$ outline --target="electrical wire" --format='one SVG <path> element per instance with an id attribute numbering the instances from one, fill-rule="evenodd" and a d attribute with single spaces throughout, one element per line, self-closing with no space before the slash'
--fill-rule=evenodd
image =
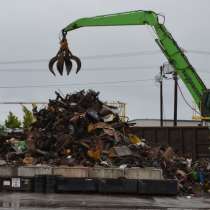
<path id="1" fill-rule="evenodd" d="M 187 53 L 194 54 L 206 55 L 210 55 L 210 51 L 194 50 L 186 50 Z"/>
<path id="2" fill-rule="evenodd" d="M 153 65 L 155 66 L 130 66 L 124 67 L 126 66 L 108 67 L 102 67 L 84 68 L 82 69 L 84 73 L 89 72 L 105 72 L 109 71 L 113 72 L 122 71 L 134 71 L 153 70 L 157 69 L 156 70 L 160 68 L 157 64 L 157 66 Z M 46 68 L 42 68 L 32 69 L 30 67 L 28 68 L 18 68 L 4 69 L 0 69 L 0 72 L 9 74 L 10 73 L 14 74 L 15 73 L 49 73 L 49 72 Z M 210 74 L 210 71 L 206 70 L 208 71 L 199 71 L 199 74 Z"/>
<path id="3" fill-rule="evenodd" d="M 111 71 L 117 71 L 128 70 L 128 71 L 135 70 L 133 71 L 140 70 L 151 70 L 158 69 L 161 67 L 157 65 L 153 65 L 149 66 L 149 65 L 147 66 L 115 66 L 117 67 L 111 66 L 103 67 L 99 67 L 83 68 L 84 72 L 95 71 L 93 72 Z M 46 68 L 37 68 L 31 69 L 31 67 L 27 68 L 0 68 L 0 72 L 9 73 L 14 73 L 18 72 L 31 73 L 31 72 L 36 73 L 48 73 L 48 69 L 47 71 Z M 210 74 L 210 70 L 209 72 L 207 69 L 204 71 L 198 71 L 199 73 L 204 74 Z"/>
<path id="4" fill-rule="evenodd" d="M 15 89 L 32 88 L 42 88 L 59 87 L 63 87 L 76 86 L 93 85 L 103 85 L 107 84 L 106 85 L 126 83 L 132 83 L 141 82 L 154 81 L 154 79 L 150 79 L 152 78 L 148 79 L 134 80 L 115 81 L 105 82 L 99 82 L 83 83 L 66 84 L 55 84 L 39 85 L 30 85 L 14 86 L 0 86 L 0 89 Z"/>
<path id="5" fill-rule="evenodd" d="M 208 71 L 199 71 L 200 73 L 205 74 L 210 74 L 210 72 Z"/>
<path id="6" fill-rule="evenodd" d="M 49 61 L 50 60 L 44 59 L 33 59 L 29 60 L 15 60 L 1 61 L 0 64 L 1 65 L 16 64 L 24 64 L 37 63 L 41 63 Z"/>
<path id="7" fill-rule="evenodd" d="M 130 57 L 137 56 L 142 55 L 140 56 L 146 55 L 153 55 L 158 54 L 162 51 L 158 50 L 145 50 L 145 51 L 127 52 L 117 53 L 107 54 L 95 55 L 85 56 L 81 56 L 81 59 L 99 59 L 114 58 L 118 58 Z M 49 62 L 49 59 L 28 59 L 30 60 L 25 59 L 23 60 L 16 60 L 0 61 L 0 65 L 17 64 L 37 63 Z"/>
<path id="8" fill-rule="evenodd" d="M 151 55 L 160 54 L 161 51 L 159 50 L 147 50 L 143 51 L 129 52 L 128 53 L 126 52 L 119 53 L 107 54 L 98 55 L 86 56 L 80 58 L 85 59 L 98 59 L 111 58 L 115 57 L 115 58 L 119 57 L 120 58 L 126 57 L 139 56 L 139 55 L 144 56 Z"/>
<path id="9" fill-rule="evenodd" d="M 158 66 L 153 65 L 155 66 L 119 66 L 113 67 L 115 66 L 109 67 L 97 67 L 87 68 L 83 68 L 84 71 L 110 71 L 133 70 L 146 69 L 144 70 L 153 69 L 161 68 L 157 65 Z M 26 72 L 31 73 L 32 71 L 36 73 L 37 72 L 46 72 L 48 73 L 48 71 L 46 71 L 46 67 L 45 69 L 43 68 L 34 69 L 28 68 L 12 68 L 10 69 L 0 69 L 0 72 L 12 73 L 17 72 Z"/>
<path id="10" fill-rule="evenodd" d="M 97 55 L 81 56 L 81 59 L 100 59 L 117 58 L 121 58 L 137 56 L 144 56 L 160 54 L 161 52 L 161 50 L 145 50 L 145 51 L 127 52 L 118 53 L 106 54 Z M 49 62 L 49 59 L 25 59 L 23 60 L 16 60 L 0 61 L 0 65 L 24 64 L 37 63 L 42 63 Z M 210 51 L 194 50 L 186 50 L 185 49 L 186 53 L 195 54 L 206 55 L 210 55 Z M 153 33 L 152 37 L 154 35 Z M 150 30 L 149 32 L 151 32 Z"/>
<path id="11" fill-rule="evenodd" d="M 200 115 L 200 111 L 199 113 L 194 107 L 192 107 L 185 97 L 183 93 L 179 84 L 177 84 L 178 88 L 179 91 L 186 105 L 196 113 Z"/>
<path id="12" fill-rule="evenodd" d="M 0 105 L 17 105 L 17 104 L 21 105 L 25 104 L 23 105 L 39 104 L 48 104 L 48 102 L 45 102 L 41 101 L 43 102 L 37 101 L 32 101 L 34 102 L 30 101 L 32 102 L 26 101 L 12 101 L 8 102 L 9 101 L 5 102 L 0 102 Z"/>

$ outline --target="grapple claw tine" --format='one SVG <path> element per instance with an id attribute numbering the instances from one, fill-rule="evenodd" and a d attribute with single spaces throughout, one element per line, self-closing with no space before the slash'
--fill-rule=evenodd
<path id="1" fill-rule="evenodd" d="M 62 58 L 58 59 L 58 61 L 56 67 L 57 65 L 57 69 L 60 75 L 62 76 L 63 74 L 64 61 L 63 58 Z"/>
<path id="2" fill-rule="evenodd" d="M 76 73 L 78 73 L 80 71 L 81 67 L 81 62 L 79 58 L 73 55 L 72 54 L 68 47 L 68 45 L 66 37 L 66 33 L 63 33 L 63 37 L 61 41 L 60 42 L 60 48 L 56 56 L 51 59 L 49 63 L 49 69 L 51 73 L 55 76 L 55 73 L 53 69 L 53 65 L 56 63 L 57 69 L 60 75 L 63 75 L 64 65 L 65 63 L 65 67 L 66 69 L 67 75 L 69 75 L 71 71 L 73 65 L 71 60 L 73 60 L 77 65 Z M 57 63 L 55 62 L 57 61 Z"/>
<path id="3" fill-rule="evenodd" d="M 56 76 L 55 71 L 54 73 L 53 66 L 54 64 L 57 60 L 57 56 L 53 57 L 49 62 L 49 66 L 48 64 L 50 72 L 55 76 Z"/>
<path id="4" fill-rule="evenodd" d="M 72 63 L 69 58 L 65 57 L 64 59 L 65 61 L 65 65 L 67 73 L 67 75 L 69 75 L 71 71 L 72 67 Z"/>
<path id="5" fill-rule="evenodd" d="M 74 60 L 76 62 L 77 66 L 76 74 L 80 71 L 81 67 L 81 62 L 79 58 L 73 55 L 72 54 L 71 59 Z"/>

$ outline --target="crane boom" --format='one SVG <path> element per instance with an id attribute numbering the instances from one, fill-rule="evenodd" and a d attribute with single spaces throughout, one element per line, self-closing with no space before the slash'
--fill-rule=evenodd
<path id="1" fill-rule="evenodd" d="M 113 14 L 109 15 L 99 16 L 88 18 L 82 18 L 77 20 L 73 22 L 63 29 L 64 33 L 70 31 L 83 27 L 108 26 L 113 26 L 136 25 L 147 25 L 152 26 L 155 30 L 157 37 L 156 41 L 166 57 L 186 86 L 190 92 L 199 108 L 201 106 L 201 98 L 206 90 L 206 86 L 205 85 L 198 75 L 195 70 L 189 62 L 187 58 L 184 54 L 181 49 L 163 24 L 159 23 L 159 19 L 157 14 L 152 11 L 132 11 L 134 12 L 129 12 Z"/>
<path id="2" fill-rule="evenodd" d="M 139 10 L 135 11 L 105 15 L 86 18 L 82 18 L 75 21 L 66 26 L 62 31 L 64 38 L 68 32 L 83 27 L 108 26 L 148 25 L 152 27 L 155 32 L 157 37 L 156 42 L 166 57 L 189 91 L 201 112 L 206 116 L 206 115 L 210 116 L 210 92 L 205 85 L 183 52 L 165 26 L 164 23 L 160 23 L 158 14 L 152 11 L 145 11 Z"/>

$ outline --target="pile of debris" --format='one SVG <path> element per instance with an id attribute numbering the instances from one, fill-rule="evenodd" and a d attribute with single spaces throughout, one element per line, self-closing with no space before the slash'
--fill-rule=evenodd
<path id="1" fill-rule="evenodd" d="M 82 91 L 63 97 L 58 93 L 56 92 L 57 96 L 55 100 L 50 100 L 47 108 L 42 109 L 38 111 L 34 108 L 33 112 L 37 120 L 33 125 L 31 130 L 28 135 L 27 143 L 28 147 L 28 153 L 33 159 L 33 163 L 43 163 L 55 165 L 66 165 L 73 166 L 78 165 L 89 166 L 102 165 L 107 167 L 124 165 L 125 164 L 131 166 L 141 166 L 150 165 L 153 163 L 148 160 L 148 156 L 144 154 L 148 152 L 146 144 L 140 139 L 129 131 L 130 129 L 129 124 L 123 123 L 120 119 L 116 108 L 108 105 L 100 101 L 98 97 L 99 93 L 91 90 L 87 91 L 88 92 Z"/>
<path id="2" fill-rule="evenodd" d="M 2 156 L 8 163 L 17 165 L 22 164 L 30 164 L 35 165 L 40 164 L 78 166 L 78 165 L 87 166 L 122 167 L 161 167 L 160 158 L 154 161 L 152 148 L 147 145 L 144 139 L 141 139 L 132 133 L 129 124 L 121 121 L 116 107 L 110 106 L 99 100 L 99 93 L 92 90 L 84 91 L 69 94 L 64 97 L 56 91 L 56 100 L 49 100 L 48 106 L 40 110 L 34 108 L 33 113 L 37 121 L 31 125 L 31 129 L 25 133 L 27 137 L 25 143 L 19 139 L 14 138 L 6 140 L 4 144 L 10 149 Z"/>
<path id="3" fill-rule="evenodd" d="M 144 140 L 132 133 L 132 125 L 121 121 L 116 108 L 108 105 L 99 100 L 99 93 L 92 90 L 65 95 L 64 97 L 56 91 L 56 100 L 49 100 L 48 106 L 40 110 L 34 108 L 33 113 L 37 121 L 31 125 L 30 130 L 23 132 L 22 136 L 14 136 L 0 137 L 0 150 L 1 160 L 7 164 L 20 165 L 33 165 L 44 164 L 51 165 L 84 166 L 119 167 L 123 168 L 128 167 L 154 167 L 163 169 L 163 174 L 166 179 L 177 179 L 179 182 L 179 190 L 184 194 L 188 194 L 200 191 L 210 191 L 210 160 L 202 160 L 192 163 L 190 156 L 184 157 L 177 155 L 170 146 L 160 147 L 152 147 Z"/>
<path id="4" fill-rule="evenodd" d="M 155 149 L 153 147 L 152 150 L 155 150 L 154 157 L 160 156 L 161 162 L 161 167 L 163 171 L 163 174 L 164 178 L 169 179 L 174 179 L 178 180 L 180 194 L 185 195 L 194 194 L 198 195 L 202 195 L 204 193 L 210 193 L 210 160 L 208 159 L 200 159 L 194 162 L 190 156 L 191 155 L 181 156 L 176 154 L 171 147 L 159 147 Z"/>
<path id="5" fill-rule="evenodd" d="M 27 138 L 26 134 L 21 130 L 17 131 L 10 131 L 0 135 L 0 165 L 2 165 L 9 164 L 13 162 L 13 160 L 18 161 L 21 163 L 22 163 L 22 161 L 25 156 L 25 152 L 27 148 L 25 139 Z"/>

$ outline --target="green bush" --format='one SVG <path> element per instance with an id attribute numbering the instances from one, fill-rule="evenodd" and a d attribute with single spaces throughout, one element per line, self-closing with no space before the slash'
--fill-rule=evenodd
<path id="1" fill-rule="evenodd" d="M 12 112 L 9 112 L 9 116 L 8 114 L 6 121 L 5 119 L 5 124 L 6 128 L 14 129 L 17 128 L 21 128 L 21 121 L 17 118 L 19 117 L 15 116 Z"/>
<path id="2" fill-rule="evenodd" d="M 22 106 L 23 114 L 24 112 L 23 121 L 23 128 L 27 129 L 27 127 L 28 129 L 31 125 L 35 120 L 35 119 L 32 112 L 25 106 Z"/>

